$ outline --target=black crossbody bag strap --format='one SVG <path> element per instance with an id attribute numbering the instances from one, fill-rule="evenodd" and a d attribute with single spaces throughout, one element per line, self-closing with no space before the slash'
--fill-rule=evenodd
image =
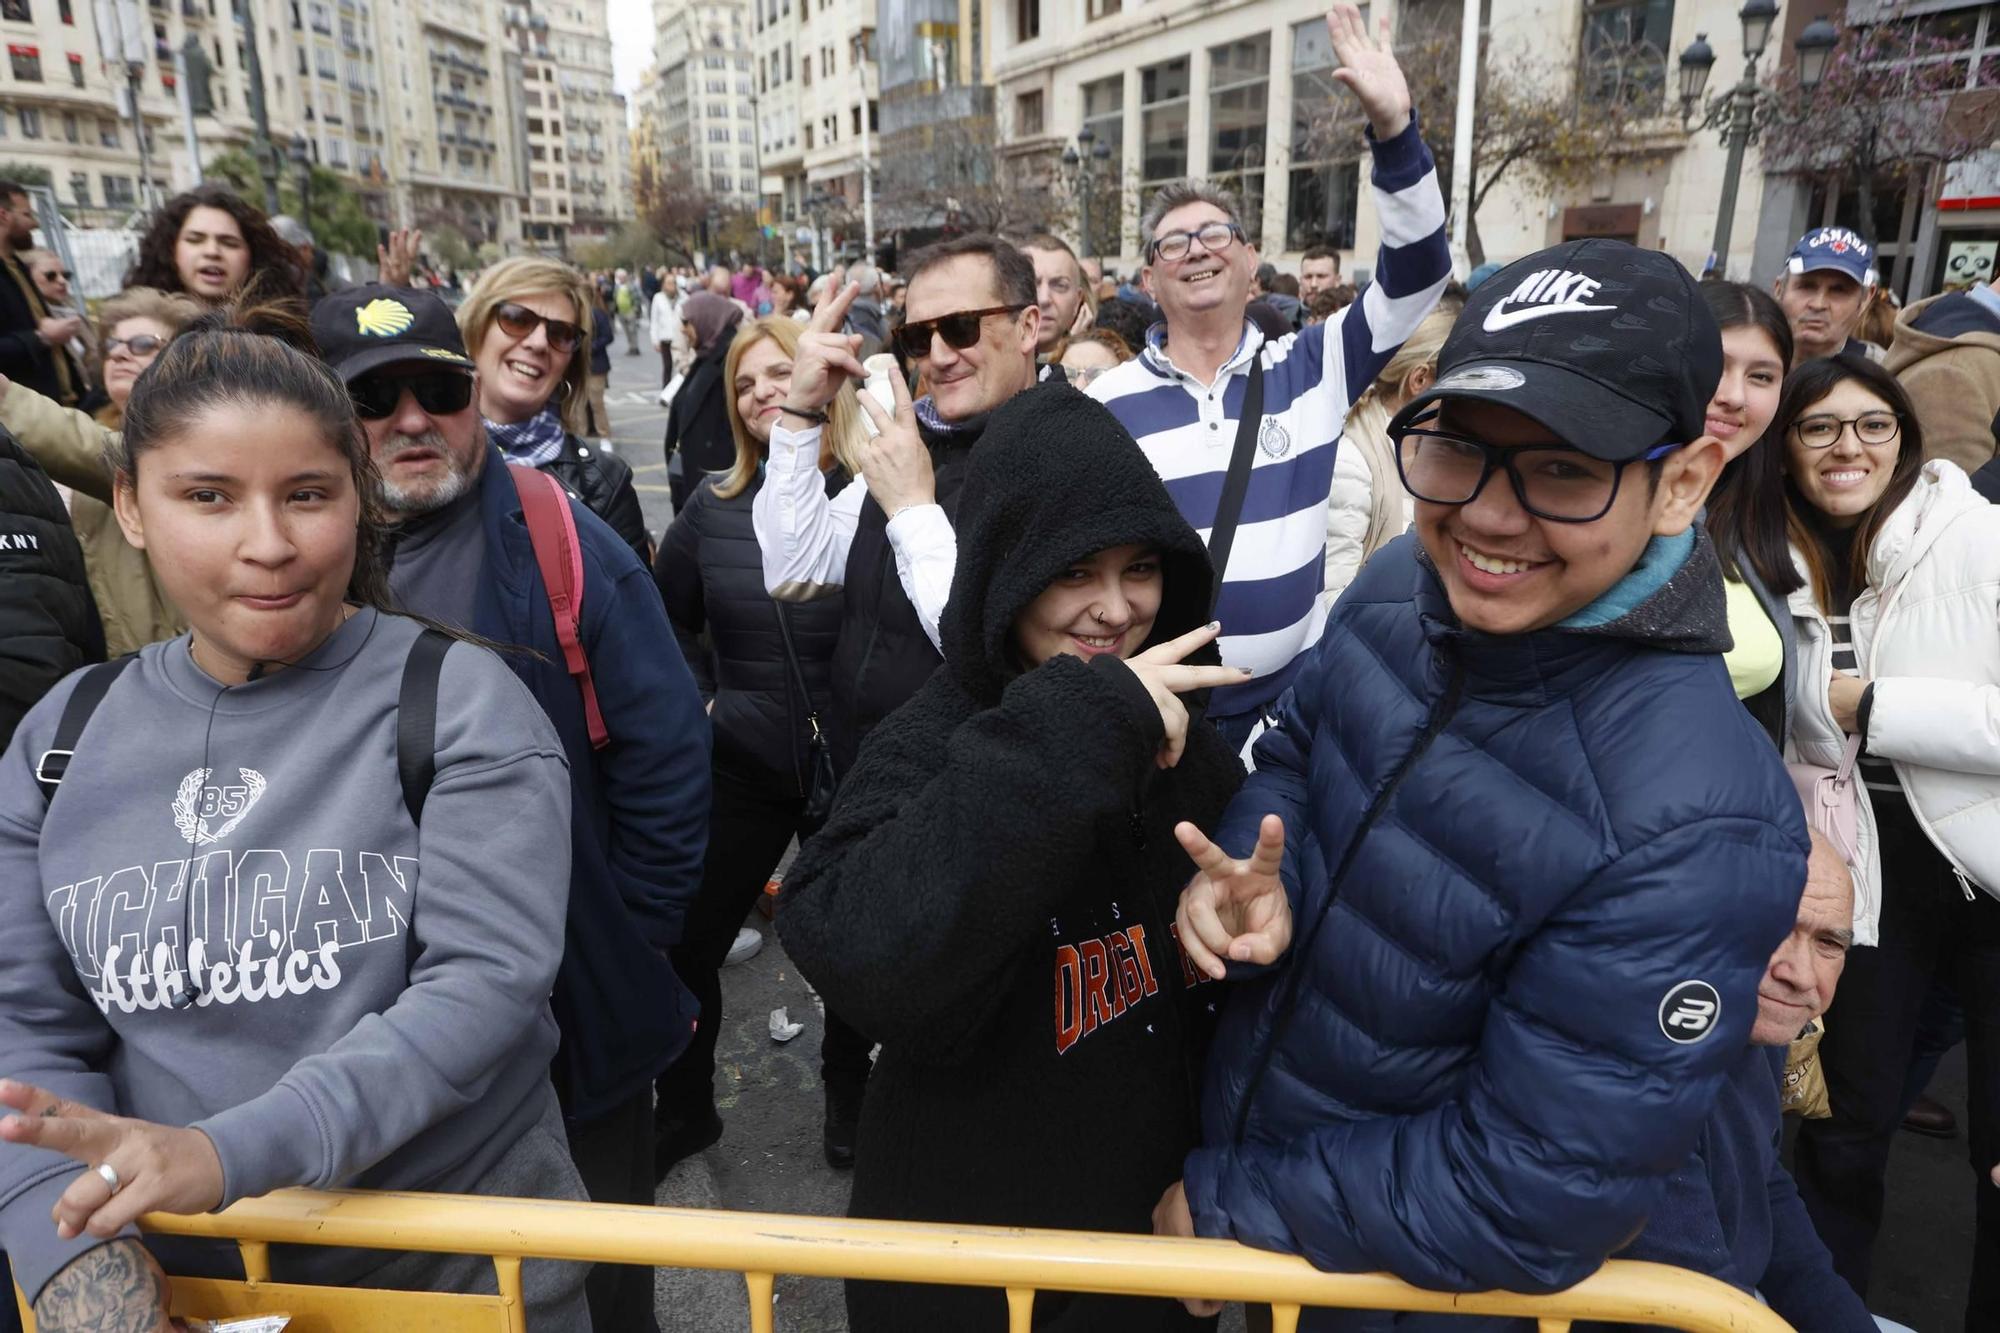
<path id="1" fill-rule="evenodd" d="M 1263 413 L 1263 373 L 1261 347 L 1253 356 L 1231 459 L 1208 543 L 1214 578 L 1210 610 L 1212 615 L 1220 597 L 1231 550 L 1247 494 Z"/>
<path id="2" fill-rule="evenodd" d="M 49 749 L 40 756 L 34 775 L 43 792 L 45 802 L 52 800 L 85 729 L 95 711 L 119 675 L 135 660 L 136 654 L 128 654 L 88 668 L 65 704 Z"/>
<path id="3" fill-rule="evenodd" d="M 439 685 L 443 658 L 455 640 L 436 630 L 427 628 L 415 639 L 407 656 L 400 685 L 396 731 L 398 775 L 405 805 L 414 823 L 421 826 L 422 812 L 436 773 L 436 731 Z"/>
<path id="4" fill-rule="evenodd" d="M 802 668 L 796 653 L 786 608 L 783 602 L 773 599 L 773 605 L 777 615 L 783 647 L 790 672 L 807 711 L 809 725 L 814 741 L 821 739 L 821 729 L 818 713 L 803 675 Z"/>

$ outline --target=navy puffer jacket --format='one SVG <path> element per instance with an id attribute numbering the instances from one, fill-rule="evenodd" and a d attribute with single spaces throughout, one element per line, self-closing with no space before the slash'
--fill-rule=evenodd
<path id="1" fill-rule="evenodd" d="M 1807 838 L 1800 807 L 1775 750 L 1734 698 L 1716 648 L 1727 643 L 1719 576 L 1705 536 L 1607 624 L 1497 638 L 1464 631 L 1412 536 L 1383 549 L 1344 595 L 1215 840 L 1245 856 L 1267 811 L 1286 820 L 1285 882 L 1295 913 L 1289 954 L 1231 998 L 1208 1075 L 1202 1147 L 1187 1161 L 1186 1188 L 1199 1233 L 1301 1254 L 1326 1271 L 1386 1270 L 1427 1289 L 1548 1291 L 1573 1285 L 1635 1236 L 1694 1140 L 1747 1040 L 1768 955 L 1792 924 L 1804 881 Z M 1310 1328 L 1417 1327 L 1420 1318 L 1320 1314 Z"/>

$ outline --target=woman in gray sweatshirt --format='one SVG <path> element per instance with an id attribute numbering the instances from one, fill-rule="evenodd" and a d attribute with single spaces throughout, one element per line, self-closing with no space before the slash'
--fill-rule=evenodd
<path id="1" fill-rule="evenodd" d="M 26 717 L 0 764 L 0 1110 L 0 1240 L 45 1333 L 100 1326 L 108 1307 L 124 1306 L 120 1328 L 165 1328 L 156 1266 L 131 1225 L 145 1211 L 201 1212 L 290 1185 L 582 1198 L 546 1072 L 557 1038 L 546 1002 L 562 950 L 569 849 L 569 790 L 562 747 L 539 707 L 502 661 L 478 644 L 450 642 L 439 665 L 433 780 L 414 818 L 399 780 L 397 726 L 403 668 L 425 626 L 390 612 L 374 551 L 373 467 L 345 389 L 315 359 L 254 329 L 283 319 L 253 312 L 239 328 L 214 315 L 172 344 L 133 391 L 116 466 L 117 517 L 189 617 L 190 633 L 145 648 L 114 678 L 51 795 L 36 778 L 81 672 L 66 679 Z M 303 1249 L 273 1258 L 278 1277 L 297 1281 L 492 1291 L 492 1265 L 478 1258 Z M 531 1329 L 588 1329 L 579 1266 L 531 1263 L 526 1274 Z"/>

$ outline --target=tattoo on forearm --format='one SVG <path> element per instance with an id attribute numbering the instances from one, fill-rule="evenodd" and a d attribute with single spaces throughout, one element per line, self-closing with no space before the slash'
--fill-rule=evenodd
<path id="1" fill-rule="evenodd" d="M 97 1247 L 74 1260 L 46 1285 L 33 1307 L 40 1333 L 152 1333 L 159 1326 L 166 1298 L 164 1285 L 140 1242 L 126 1237 Z"/>

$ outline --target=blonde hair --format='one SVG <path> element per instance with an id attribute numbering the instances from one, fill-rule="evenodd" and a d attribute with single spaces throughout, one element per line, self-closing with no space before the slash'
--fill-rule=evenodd
<path id="1" fill-rule="evenodd" d="M 128 287 L 103 303 L 99 310 L 98 325 L 101 338 L 111 338 L 117 324 L 127 319 L 144 318 L 158 322 L 168 329 L 170 337 L 179 333 L 205 312 L 205 307 L 189 296 L 149 287 Z"/>
<path id="2" fill-rule="evenodd" d="M 1424 366 L 1434 366 L 1458 313 L 1455 308 L 1439 308 L 1427 315 L 1363 393 L 1356 399 L 1347 416 L 1343 434 L 1365 434 L 1377 440 L 1384 440 L 1394 412 L 1390 404 L 1401 392 L 1401 386 L 1411 373 Z"/>
<path id="3" fill-rule="evenodd" d="M 764 317 L 740 328 L 726 353 L 723 378 L 724 401 L 736 451 L 733 467 L 712 485 L 719 499 L 731 499 L 742 493 L 754 477 L 769 447 L 751 435 L 738 409 L 735 382 L 740 364 L 748 349 L 767 339 L 776 343 L 788 360 L 797 358 L 803 326 L 788 315 Z M 853 385 L 845 383 L 825 409 L 830 420 L 822 431 L 819 467 L 823 473 L 836 461 L 853 476 L 861 475 L 855 452 L 862 438 L 861 412 Z"/>
<path id="4" fill-rule="evenodd" d="M 586 427 L 588 369 L 592 334 L 592 294 L 587 276 L 565 263 L 549 258 L 518 256 L 501 261 L 484 272 L 467 295 L 458 312 L 458 322 L 469 354 L 476 360 L 501 304 L 543 294 L 559 295 L 570 300 L 581 334 L 558 383 L 561 422 L 571 434 L 582 434 Z"/>

